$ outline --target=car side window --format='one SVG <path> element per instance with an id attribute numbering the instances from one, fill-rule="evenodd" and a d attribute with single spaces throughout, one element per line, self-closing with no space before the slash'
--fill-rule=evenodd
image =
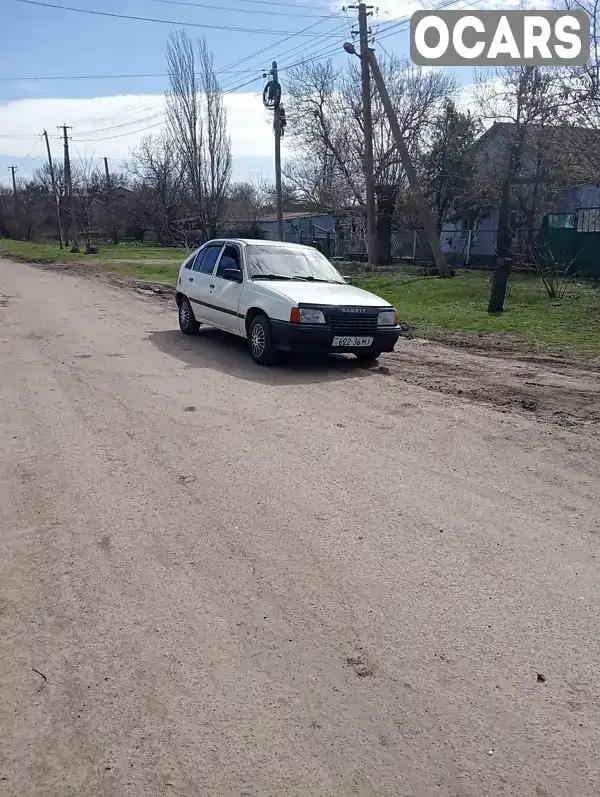
<path id="1" fill-rule="evenodd" d="M 226 245 L 224 249 L 217 269 L 216 276 L 225 279 L 225 275 L 224 273 L 226 269 L 236 269 L 241 270 L 241 265 L 240 254 L 238 248 L 232 245 Z"/>
<path id="2" fill-rule="evenodd" d="M 194 267 L 194 262 L 198 253 L 197 249 L 190 255 L 184 263 L 183 265 L 184 269 L 186 269 L 190 270 Z"/>
<path id="3" fill-rule="evenodd" d="M 212 274 L 214 267 L 222 248 L 221 244 L 207 246 L 200 254 L 194 266 L 194 271 L 198 271 L 205 274 Z"/>

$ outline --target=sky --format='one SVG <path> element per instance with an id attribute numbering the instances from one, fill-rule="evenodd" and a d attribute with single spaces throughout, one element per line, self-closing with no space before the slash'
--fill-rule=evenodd
<path id="1" fill-rule="evenodd" d="M 164 91 L 167 86 L 165 52 L 168 34 L 184 28 L 192 38 L 203 34 L 214 55 L 215 67 L 224 90 L 232 145 L 234 180 L 273 178 L 272 120 L 262 105 L 263 71 L 277 58 L 285 99 L 285 65 L 330 50 L 338 63 L 348 59 L 342 48 L 357 14 L 330 0 L 104 0 L 41 0 L 34 4 L 9 0 L 0 0 L 0 27 L 3 36 L 0 51 L 0 182 L 9 182 L 8 165 L 17 165 L 20 176 L 28 176 L 45 160 L 45 146 L 40 135 L 44 127 L 48 132 L 54 157 L 63 156 L 57 125 L 70 124 L 72 158 L 98 161 L 107 156 L 113 168 L 118 168 L 144 134 L 160 132 L 164 119 Z M 439 5 L 444 0 L 381 0 L 371 23 L 379 34 L 376 50 L 408 56 L 408 25 L 401 21 L 417 9 Z M 93 11 L 166 20 L 172 24 L 101 16 L 51 7 L 45 3 Z M 503 1 L 502 8 L 521 6 L 520 0 Z M 496 7 L 500 0 L 477 3 L 480 8 Z M 454 3 L 459 9 L 469 5 L 472 0 Z"/>

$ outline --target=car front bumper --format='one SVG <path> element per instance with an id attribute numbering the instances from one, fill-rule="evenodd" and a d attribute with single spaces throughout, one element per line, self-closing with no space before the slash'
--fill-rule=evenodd
<path id="1" fill-rule="evenodd" d="M 282 351 L 305 353 L 351 353 L 375 351 L 382 352 L 392 352 L 400 334 L 400 327 L 383 327 L 373 331 L 346 331 L 342 333 L 332 330 L 329 325 L 310 325 L 271 320 L 271 331 L 275 348 Z M 341 334 L 350 337 L 373 337 L 373 344 L 369 347 L 333 347 L 333 338 Z"/>

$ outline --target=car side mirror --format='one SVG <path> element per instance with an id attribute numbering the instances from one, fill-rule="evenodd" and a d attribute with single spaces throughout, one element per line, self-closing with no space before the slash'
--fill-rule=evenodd
<path id="1" fill-rule="evenodd" d="M 353 280 L 352 277 L 348 276 L 344 276 L 343 278 L 347 284 L 351 285 L 353 284 Z"/>
<path id="2" fill-rule="evenodd" d="M 243 283 L 243 274 L 241 270 L 236 268 L 226 268 L 223 273 L 224 278 L 227 280 L 239 283 Z"/>

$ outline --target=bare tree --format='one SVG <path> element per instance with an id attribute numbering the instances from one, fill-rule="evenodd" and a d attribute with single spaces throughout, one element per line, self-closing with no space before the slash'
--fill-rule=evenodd
<path id="1" fill-rule="evenodd" d="M 184 31 L 179 31 L 170 35 L 167 46 L 167 66 L 170 86 L 166 94 L 166 107 L 168 127 L 171 135 L 171 143 L 176 142 L 178 156 L 193 202 L 198 225 L 202 228 L 206 225 L 204 194 L 205 183 L 203 158 L 204 154 L 204 128 L 201 104 L 201 84 L 196 72 L 195 54 L 193 43 Z"/>
<path id="2" fill-rule="evenodd" d="M 231 142 L 227 130 L 227 114 L 221 89 L 216 77 L 212 55 L 203 37 L 198 42 L 198 56 L 200 79 L 203 93 L 204 123 L 205 128 L 204 143 L 204 193 L 209 234 L 213 237 L 217 235 L 217 225 L 221 212 L 226 191 L 230 181 L 232 160 L 231 155 Z"/>
<path id="3" fill-rule="evenodd" d="M 94 228 L 93 205 L 102 196 L 103 190 L 102 181 L 99 172 L 94 168 L 91 159 L 72 166 L 72 211 L 76 230 L 82 234 L 86 245 L 86 254 L 92 252 L 92 245 L 91 234 Z"/>
<path id="4" fill-rule="evenodd" d="M 336 197 L 340 201 L 365 207 L 365 192 L 362 164 L 364 157 L 364 147 L 360 71 L 352 61 L 343 69 L 335 69 L 331 61 L 304 63 L 290 72 L 289 88 L 292 99 L 288 113 L 292 144 L 303 155 L 305 166 L 287 171 L 297 184 L 302 173 L 308 170 L 306 162 L 312 163 L 313 182 L 322 187 L 322 194 Z M 397 110 L 401 129 L 413 156 L 424 143 L 428 130 L 441 106 L 455 91 L 454 75 L 441 71 L 423 72 L 404 59 L 393 57 L 380 62 L 388 90 Z M 400 157 L 380 97 L 375 91 L 372 98 L 374 137 L 375 180 L 378 199 L 378 242 L 380 262 L 389 262 L 391 255 L 391 219 L 397 199 L 406 182 Z"/>
<path id="5" fill-rule="evenodd" d="M 137 201 L 136 212 L 138 225 L 155 230 L 161 243 L 168 244 L 179 238 L 181 213 L 184 206 L 184 172 L 179 151 L 170 135 L 166 132 L 161 135 L 144 137 L 136 150 L 132 151 L 128 169 Z"/>
<path id="6" fill-rule="evenodd" d="M 328 211 L 334 208 L 339 208 L 352 203 L 352 195 L 349 191 L 347 182 L 337 166 L 332 152 L 323 151 L 318 157 L 309 159 L 303 156 L 297 156 L 290 159 L 284 164 L 283 174 L 287 184 L 294 192 L 298 201 L 317 211 Z"/>
<path id="7" fill-rule="evenodd" d="M 167 120 L 172 137 L 179 150 L 182 168 L 193 203 L 197 226 L 202 230 L 208 230 L 211 235 L 215 235 L 231 173 L 231 145 L 227 130 L 227 116 L 222 92 L 215 73 L 212 54 L 208 48 L 204 38 L 198 39 L 196 51 L 193 43 L 183 30 L 170 36 L 167 49 L 167 59 L 170 87 L 166 95 Z"/>
<path id="8" fill-rule="evenodd" d="M 260 217 L 264 215 L 269 205 L 268 187 L 258 180 L 230 184 L 225 201 L 224 221 L 229 231 L 236 231 L 241 237 L 254 237 L 258 234 Z M 249 232 L 247 236 L 241 234 L 245 231 Z"/>

